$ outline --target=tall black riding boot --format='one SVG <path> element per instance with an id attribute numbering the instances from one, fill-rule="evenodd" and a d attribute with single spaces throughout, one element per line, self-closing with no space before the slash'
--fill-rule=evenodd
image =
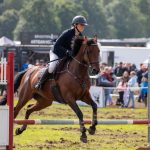
<path id="1" fill-rule="evenodd" d="M 46 69 L 39 81 L 36 83 L 35 88 L 35 89 L 39 89 L 37 90 L 42 89 L 42 87 L 45 82 L 48 78 L 50 76 L 51 76 L 53 75 L 48 72 L 48 68 L 46 68 Z"/>

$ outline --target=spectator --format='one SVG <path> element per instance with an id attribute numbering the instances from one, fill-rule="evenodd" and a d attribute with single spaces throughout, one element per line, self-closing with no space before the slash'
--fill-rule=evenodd
<path id="1" fill-rule="evenodd" d="M 40 60 L 39 61 L 39 65 L 41 66 L 45 66 L 45 63 L 43 59 L 42 59 Z"/>
<path id="2" fill-rule="evenodd" d="M 114 87 L 115 85 L 115 81 L 116 83 L 115 79 L 113 82 L 112 75 L 111 77 L 109 67 L 106 67 L 105 66 L 104 71 L 102 71 L 97 79 L 97 86 L 107 87 L 105 88 L 104 87 L 105 101 L 105 107 L 107 104 L 107 100 L 111 99 L 110 98 L 110 94 L 111 92 L 109 88 L 108 87 Z"/>
<path id="3" fill-rule="evenodd" d="M 135 64 L 132 64 L 131 67 L 131 71 L 133 71 L 137 72 L 137 68 Z"/>
<path id="4" fill-rule="evenodd" d="M 140 87 L 142 76 L 143 78 L 143 74 L 147 71 L 147 67 L 143 64 L 140 64 L 140 68 L 137 72 L 137 81 Z M 141 93 L 140 93 L 138 98 L 138 102 L 141 102 Z"/>
<path id="5" fill-rule="evenodd" d="M 117 79 L 114 73 L 113 72 L 113 68 L 111 67 L 108 68 L 108 74 L 109 72 L 110 79 L 113 83 L 115 86 L 116 84 Z M 111 88 L 107 90 L 109 91 L 109 94 L 107 100 L 108 105 L 113 105 L 112 98 L 111 94 L 113 93 L 113 89 Z"/>
<path id="6" fill-rule="evenodd" d="M 115 67 L 114 72 L 117 77 L 121 77 L 123 74 L 125 70 L 127 70 L 123 65 L 123 63 L 121 61 L 116 68 Z"/>
<path id="7" fill-rule="evenodd" d="M 124 107 L 124 102 L 125 98 L 124 100 L 125 96 L 124 96 L 126 89 L 127 91 L 127 83 L 129 79 L 129 75 L 128 71 L 125 71 L 123 74 L 122 78 L 121 78 L 119 83 L 117 87 L 119 95 L 119 98 L 117 100 L 116 105 L 121 105 L 121 107 Z"/>
<path id="8" fill-rule="evenodd" d="M 148 86 L 148 73 L 146 74 L 144 74 L 142 78 L 141 85 L 140 84 L 141 88 L 141 97 L 142 101 L 146 104 L 144 105 L 147 106 L 147 100 Z"/>
<path id="9" fill-rule="evenodd" d="M 124 63 L 124 68 L 126 72 L 127 70 L 130 74 L 131 70 L 131 63 Z"/>
<path id="10" fill-rule="evenodd" d="M 129 97 L 128 95 L 128 100 L 126 104 L 125 103 L 125 107 L 128 107 L 131 100 L 132 100 L 132 104 L 131 108 L 134 108 L 135 107 L 134 98 L 134 89 L 136 86 L 137 81 L 137 77 L 135 71 L 131 71 L 130 76 L 130 78 L 127 84 L 128 88 L 127 91 L 128 89 L 128 93 Z"/>
<path id="11" fill-rule="evenodd" d="M 107 67 L 107 64 L 103 62 L 103 63 L 100 64 L 100 70 L 104 70 L 105 67 Z"/>
<path id="12" fill-rule="evenodd" d="M 27 69 L 29 64 L 28 60 L 27 62 L 22 64 L 21 71 L 23 71 Z"/>

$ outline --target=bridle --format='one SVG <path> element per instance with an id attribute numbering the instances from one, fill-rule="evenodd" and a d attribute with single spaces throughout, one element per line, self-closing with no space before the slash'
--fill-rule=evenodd
<path id="1" fill-rule="evenodd" d="M 86 82 L 86 80 L 81 79 L 79 76 L 71 72 L 73 71 L 70 71 L 69 66 L 71 61 L 69 61 L 67 65 L 66 71 L 76 80 L 78 81 L 78 82 L 81 86 L 83 90 L 82 94 L 81 95 L 78 99 L 81 99 L 84 95 L 86 91 L 86 85 L 87 87 Z M 86 54 L 88 59 L 88 63 L 85 63 L 80 61 L 74 57 L 72 57 L 73 60 L 79 64 L 87 68 L 90 66 L 90 65 L 99 63 L 99 61 L 97 61 L 91 62 L 89 56 L 89 50 L 87 50 L 87 47 L 93 45 L 97 46 L 96 42 L 95 44 L 92 44 L 88 45 L 87 43 L 83 43 L 86 44 L 84 50 L 83 49 L 83 54 L 87 53 Z"/>
<path id="2" fill-rule="evenodd" d="M 98 61 L 90 62 L 89 54 L 89 50 L 86 50 L 88 46 L 97 46 L 97 44 L 96 43 L 88 45 L 87 43 L 83 43 L 86 45 L 83 51 L 83 55 L 84 54 L 86 53 L 88 61 L 88 64 L 80 61 L 74 57 L 71 56 L 71 58 L 77 62 L 79 64 L 88 68 L 90 66 L 93 64 L 96 64 L 100 62 Z"/>

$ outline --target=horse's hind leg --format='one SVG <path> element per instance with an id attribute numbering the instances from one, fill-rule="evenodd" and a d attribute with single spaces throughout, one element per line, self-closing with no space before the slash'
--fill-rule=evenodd
<path id="1" fill-rule="evenodd" d="M 32 112 L 41 110 L 42 109 L 46 108 L 46 107 L 51 105 L 52 103 L 52 101 L 43 99 L 41 99 L 41 100 L 34 104 L 29 105 L 26 112 L 25 117 L 25 119 L 29 119 L 29 115 L 30 116 Z M 26 130 L 27 126 L 27 124 L 23 124 L 22 127 L 16 129 L 16 135 L 18 135 L 22 133 L 22 132 Z"/>
<path id="2" fill-rule="evenodd" d="M 30 98 L 25 96 L 24 94 L 21 98 L 19 95 L 19 99 L 17 104 L 15 108 L 14 109 L 14 118 L 16 118 L 19 112 L 31 98 L 30 96 Z M 16 135 L 18 135 L 22 133 L 22 132 L 19 127 L 18 129 L 17 127 L 16 131 Z"/>
<path id="3" fill-rule="evenodd" d="M 20 110 L 24 107 L 27 102 L 28 102 L 29 98 L 25 97 L 25 95 L 23 95 L 22 99 L 20 96 L 17 104 L 14 108 L 14 118 L 16 118 Z"/>
<path id="4" fill-rule="evenodd" d="M 26 131 L 27 125 L 28 124 L 23 124 L 22 127 L 16 129 L 15 134 L 16 132 L 16 136 L 17 135 L 21 134 L 25 129 Z M 30 109 L 33 107 L 34 107 L 35 104 L 30 104 L 32 105 L 29 105 L 25 114 L 25 119 L 28 119 L 31 113 Z"/>
<path id="5" fill-rule="evenodd" d="M 82 142 L 87 143 L 86 129 L 84 125 L 83 116 L 83 114 L 76 103 L 74 102 L 72 103 L 68 103 L 69 105 L 74 111 L 78 117 L 79 119 L 80 126 L 80 130 L 81 134 L 80 139 Z"/>

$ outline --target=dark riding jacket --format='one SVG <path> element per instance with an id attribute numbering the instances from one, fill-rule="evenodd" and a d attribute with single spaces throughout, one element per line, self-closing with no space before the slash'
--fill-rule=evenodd
<path id="1" fill-rule="evenodd" d="M 71 51 L 72 50 L 71 47 L 71 43 L 73 39 L 75 36 L 75 29 L 73 28 L 69 29 L 68 29 L 63 32 L 59 37 L 54 45 L 54 47 L 53 52 L 60 58 L 62 58 L 66 56 L 66 52 L 67 50 Z M 81 32 L 79 35 L 82 36 Z"/>

